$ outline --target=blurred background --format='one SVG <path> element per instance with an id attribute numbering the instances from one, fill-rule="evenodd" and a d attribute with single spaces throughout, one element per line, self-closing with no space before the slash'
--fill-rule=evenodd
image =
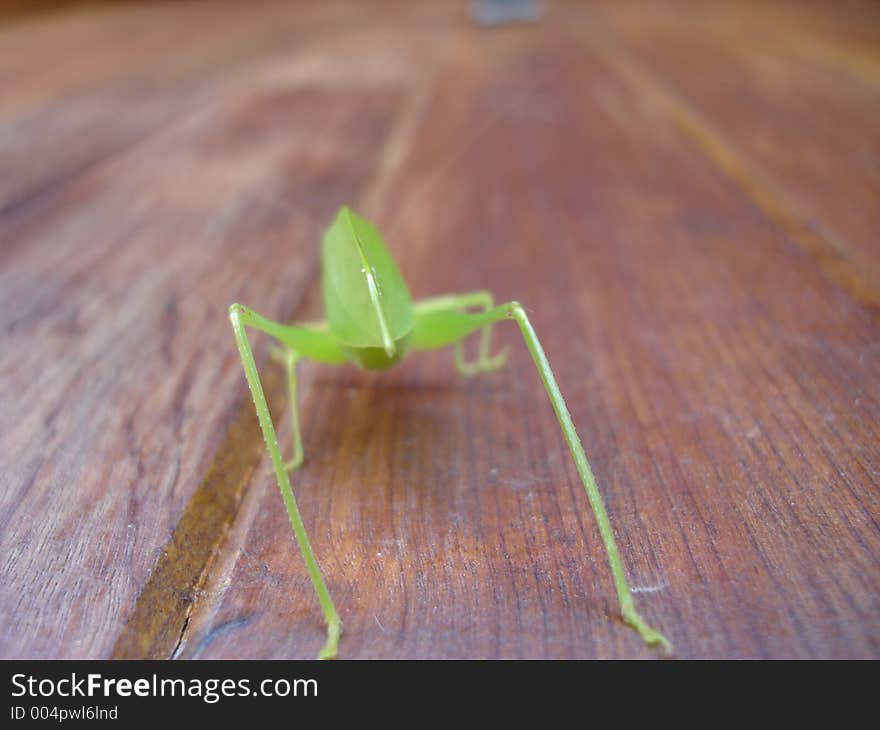
<path id="1" fill-rule="evenodd" d="M 319 241 L 338 206 L 349 203 L 381 229 L 416 298 L 482 289 L 524 303 L 547 351 L 603 491 L 639 606 L 684 657 L 873 657 L 880 655 L 880 391 L 880 123 L 880 6 L 877 2 L 565 1 L 522 2 L 0 2 L 0 401 L 0 657 L 308 657 L 318 653 L 324 630 L 264 455 L 226 313 L 235 300 L 283 322 L 322 318 Z M 621 622 L 594 523 L 536 374 L 516 330 L 501 327 L 496 342 L 512 351 L 505 371 L 468 381 L 455 376 L 448 353 L 418 355 L 384 375 L 302 364 L 299 387 L 307 463 L 293 481 L 312 541 L 346 627 L 342 657 L 655 657 Z M 260 336 L 254 346 L 283 441 L 287 436 L 284 381 Z"/>

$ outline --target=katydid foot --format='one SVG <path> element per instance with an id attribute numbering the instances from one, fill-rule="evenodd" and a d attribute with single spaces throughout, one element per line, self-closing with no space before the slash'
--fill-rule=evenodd
<path id="1" fill-rule="evenodd" d="M 317 658 L 319 660 L 331 660 L 337 658 L 339 638 L 342 632 L 341 622 L 337 619 L 334 621 L 332 620 L 328 622 L 328 634 L 325 644 Z"/>
<path id="2" fill-rule="evenodd" d="M 630 626 L 637 631 L 646 644 L 650 646 L 661 645 L 667 654 L 673 654 L 674 648 L 670 641 L 661 633 L 647 624 L 638 612 L 631 606 L 622 608 L 622 616 L 624 621 Z"/>

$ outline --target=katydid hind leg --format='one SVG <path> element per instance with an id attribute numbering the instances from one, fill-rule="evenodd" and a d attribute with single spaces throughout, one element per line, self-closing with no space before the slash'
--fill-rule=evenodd
<path id="1" fill-rule="evenodd" d="M 648 645 L 662 645 L 667 652 L 672 652 L 672 645 L 660 632 L 650 626 L 636 610 L 632 594 L 603 499 L 566 405 L 543 349 L 523 307 L 517 302 L 508 303 L 506 316 L 516 321 L 541 378 L 587 495 L 605 547 L 620 605 L 622 617 L 626 623 L 636 630 Z"/>
<path id="2" fill-rule="evenodd" d="M 236 303 L 230 307 L 230 317 L 246 378 L 255 406 L 259 422 L 293 532 L 306 565 L 327 624 L 327 637 L 318 659 L 331 659 L 336 656 L 341 628 L 341 623 L 312 550 L 290 483 L 287 471 L 278 445 L 277 438 L 250 345 L 244 327 L 251 326 L 266 331 L 282 326 L 265 319 Z"/>
<path id="3" fill-rule="evenodd" d="M 648 625 L 636 610 L 627 578 L 601 494 L 566 405 L 543 349 L 525 311 L 518 302 L 509 302 L 480 313 L 468 313 L 455 306 L 454 296 L 440 300 L 430 301 L 421 312 L 417 309 L 414 343 L 415 349 L 432 349 L 453 344 L 471 332 L 502 320 L 511 319 L 516 321 L 543 383 L 591 506 L 606 552 L 611 569 L 623 619 L 638 632 L 648 644 L 661 644 L 669 651 L 672 647 L 663 635 Z M 450 306 L 442 308 L 448 302 Z"/>

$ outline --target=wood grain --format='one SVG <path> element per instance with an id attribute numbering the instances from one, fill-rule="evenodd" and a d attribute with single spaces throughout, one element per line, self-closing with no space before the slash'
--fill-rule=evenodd
<path id="1" fill-rule="evenodd" d="M 236 417 L 243 401 L 235 352 L 229 349 L 225 311 L 230 298 L 273 298 L 267 312 L 282 317 L 300 300 L 317 263 L 313 242 L 339 199 L 350 199 L 374 175 L 374 158 L 394 122 L 394 110 L 403 98 L 402 75 L 366 78 L 356 88 L 320 83 L 319 64 L 312 63 L 312 76 L 285 75 L 272 61 L 224 87 L 150 138 L 76 176 L 47 204 L 10 217 L 4 235 L 2 279 L 4 350 L 2 452 L 6 461 L 3 508 L 4 592 L 7 617 L 3 627 L 4 655 L 83 656 L 108 654 L 157 562 L 174 546 L 169 539 Z M 181 601 L 195 577 L 186 569 L 186 581 L 168 588 Z M 339 63 L 324 64 L 331 79 L 339 79 Z"/>
<path id="2" fill-rule="evenodd" d="M 236 299 L 276 319 L 320 316 L 317 240 L 336 205 L 348 201 L 378 221 L 417 297 L 483 288 L 524 303 L 544 344 L 596 473 L 643 613 L 671 637 L 678 657 L 880 657 L 880 348 L 876 202 L 875 39 L 880 27 L 876 4 L 852 4 L 839 14 L 816 3 L 747 6 L 559 3 L 537 25 L 482 31 L 457 6 L 387 3 L 368 13 L 351 4 L 267 5 L 262 15 L 225 3 L 207 21 L 199 5 L 128 6 L 39 13 L 0 30 L 0 171 L 0 328 L 0 547 L 5 555 L 0 589 L 0 657 L 311 657 L 323 642 L 321 617 L 267 464 L 225 314 Z M 455 375 L 449 353 L 419 354 L 387 374 L 302 364 L 300 396 L 307 464 L 292 479 L 310 536 L 345 626 L 342 657 L 658 657 L 620 622 L 601 543 L 553 414 L 515 327 L 499 325 L 496 342 L 512 350 L 506 370 L 466 381 Z M 278 371 L 267 363 L 263 376 L 276 415 L 285 405 Z M 68 71 L 53 63 L 52 49 L 95 48 Z"/>
<path id="3" fill-rule="evenodd" d="M 880 178 L 876 155 L 880 145 L 880 58 L 880 30 L 853 7 L 829 15 L 821 4 L 802 12 L 800 3 L 792 3 L 782 15 L 778 4 L 755 3 L 743 17 L 724 4 L 709 4 L 696 8 L 666 4 L 607 4 L 602 15 L 591 13 L 583 24 L 595 42 L 612 27 L 625 42 L 607 52 L 618 70 L 677 121 L 714 160 L 746 188 L 756 202 L 818 260 L 827 274 L 875 312 L 880 312 L 880 248 L 876 245 L 880 224 Z M 826 21 L 821 38 L 803 28 L 811 19 Z M 872 44 L 861 50 L 853 37 L 857 29 Z M 711 59 L 713 74 L 703 74 L 703 62 Z M 679 21 L 684 12 L 695 15 L 690 24 Z"/>

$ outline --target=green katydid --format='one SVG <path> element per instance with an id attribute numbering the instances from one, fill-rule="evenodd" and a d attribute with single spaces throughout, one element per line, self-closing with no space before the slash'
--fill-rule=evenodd
<path id="1" fill-rule="evenodd" d="M 323 288 L 326 322 L 296 326 L 274 322 L 237 303 L 230 307 L 230 318 L 259 421 L 289 519 L 327 623 L 327 640 L 318 658 L 335 658 L 342 625 L 310 546 L 287 472 L 300 466 L 303 460 L 297 401 L 296 363 L 303 358 L 326 364 L 353 363 L 365 369 L 382 370 L 397 364 L 409 350 L 429 350 L 455 344 L 455 366 L 464 375 L 494 371 L 505 363 L 506 351 L 490 357 L 491 326 L 505 319 L 516 320 L 545 387 L 592 508 L 607 553 L 624 621 L 634 628 L 649 645 L 661 644 L 669 650 L 671 646 L 663 635 L 648 625 L 636 610 L 603 500 L 565 403 L 540 342 L 522 306 L 516 300 L 495 307 L 491 294 L 483 291 L 413 301 L 406 284 L 376 228 L 343 205 L 323 238 Z M 246 325 L 265 332 L 284 345 L 282 360 L 287 372 L 292 426 L 293 458 L 284 462 L 245 330 Z M 478 358 L 466 363 L 461 340 L 481 329 Z"/>

